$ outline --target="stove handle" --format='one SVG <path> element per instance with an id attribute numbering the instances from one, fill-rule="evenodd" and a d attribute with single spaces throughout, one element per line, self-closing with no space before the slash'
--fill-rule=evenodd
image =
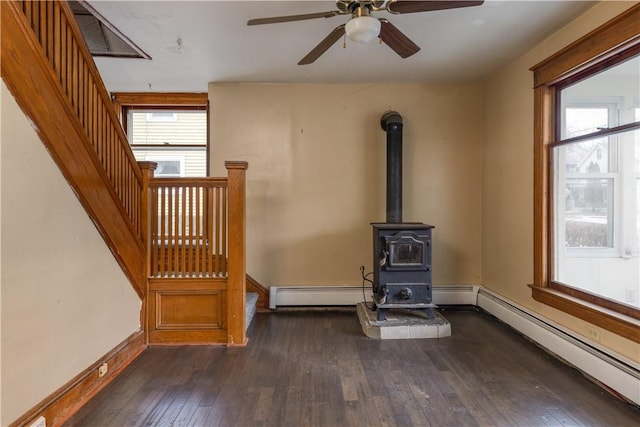
<path id="1" fill-rule="evenodd" d="M 381 268 L 385 267 L 385 266 L 387 263 L 387 261 L 389 253 L 387 250 L 382 250 L 381 253 L 381 257 L 379 260 L 379 264 Z"/>

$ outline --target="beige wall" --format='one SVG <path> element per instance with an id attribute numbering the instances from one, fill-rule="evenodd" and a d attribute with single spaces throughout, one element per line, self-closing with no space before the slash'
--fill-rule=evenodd
<path id="1" fill-rule="evenodd" d="M 2 414 L 1 425 L 7 425 L 111 350 L 140 327 L 140 301 L 95 228 L 3 82 L 1 96 L 1 218 L 1 286 Z"/>
<path id="2" fill-rule="evenodd" d="M 637 2 L 602 2 L 519 58 L 490 79 L 485 86 L 485 141 L 483 151 L 482 199 L 483 203 L 482 220 L 482 282 L 484 286 L 577 332 L 588 338 L 587 329 L 593 326 L 535 301 L 531 297 L 531 291 L 526 285 L 533 282 L 533 78 L 529 68 L 628 8 Z M 636 361 L 640 361 L 637 344 L 600 329 L 600 343 Z"/>
<path id="3" fill-rule="evenodd" d="M 208 87 L 211 106 L 211 169 L 214 176 L 225 176 L 224 160 L 248 160 L 248 272 L 265 285 L 322 285 L 361 284 L 359 265 L 372 271 L 371 222 L 385 222 L 385 165 L 386 135 L 380 126 L 380 118 L 389 108 L 398 111 L 404 117 L 404 220 L 435 224 L 433 262 L 435 284 L 460 284 L 479 283 L 481 278 L 480 239 L 482 117 L 482 91 L 479 85 L 436 86 L 417 84 L 212 84 Z"/>

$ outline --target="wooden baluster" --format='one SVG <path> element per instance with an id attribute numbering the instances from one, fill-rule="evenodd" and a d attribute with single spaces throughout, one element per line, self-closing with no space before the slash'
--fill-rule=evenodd
<path id="1" fill-rule="evenodd" d="M 72 105 L 77 117 L 79 114 L 79 92 L 78 88 L 79 84 L 79 68 L 78 59 L 79 53 L 76 39 L 72 39 L 72 46 L 71 69 L 71 99 Z"/>
<path id="2" fill-rule="evenodd" d="M 152 241 L 151 247 L 152 253 L 151 260 L 152 266 L 151 277 L 158 277 L 159 273 L 159 240 L 161 237 L 159 233 L 158 203 L 158 188 L 154 186 L 151 196 L 151 215 L 152 221 L 150 226 L 152 231 L 151 237 Z"/>
<path id="3" fill-rule="evenodd" d="M 198 188 L 196 184 L 191 187 L 191 191 L 189 205 L 189 253 L 187 271 L 190 276 L 195 277 L 197 272 L 195 268 L 195 250 L 197 246 L 195 239 L 196 218 L 195 211 L 195 203 L 196 195 Z"/>
<path id="4" fill-rule="evenodd" d="M 215 233 L 215 241 L 214 250 L 212 255 L 214 258 L 214 273 L 216 276 L 220 276 L 221 269 L 220 262 L 220 234 L 220 216 L 221 194 L 221 189 L 216 187 L 215 212 L 215 226 L 212 233 Z"/>
<path id="5" fill-rule="evenodd" d="M 72 80 L 73 68 L 72 61 L 73 63 L 74 46 L 73 33 L 69 27 L 67 22 L 65 22 L 66 32 L 66 55 L 65 62 L 66 60 L 65 81 L 65 91 L 70 102 L 71 102 L 72 98 Z"/>
<path id="6" fill-rule="evenodd" d="M 229 255 L 227 295 L 227 318 L 228 326 L 227 333 L 228 339 L 227 344 L 231 346 L 236 345 L 246 345 L 245 324 L 246 255 L 246 171 L 248 167 L 248 162 L 232 162 L 228 161 L 224 163 L 228 171 L 228 180 L 229 238 Z"/>
<path id="7" fill-rule="evenodd" d="M 194 222 L 195 220 L 194 239 L 195 248 L 194 255 L 194 273 L 198 278 L 201 274 L 201 266 L 200 261 L 201 251 L 200 249 L 204 240 L 202 236 L 201 219 L 202 221 L 202 201 L 201 194 L 204 187 L 198 186 L 196 192 L 195 199 Z"/>
<path id="8" fill-rule="evenodd" d="M 48 25 L 48 12 L 49 2 L 43 2 L 40 5 L 40 13 L 38 25 L 41 30 L 40 37 L 40 41 L 43 48 L 47 57 L 49 57 L 48 53 L 50 34 L 50 29 Z"/>
<path id="9" fill-rule="evenodd" d="M 54 26 L 55 17 L 54 10 L 54 2 L 47 2 L 46 7 L 47 22 L 46 23 L 48 29 L 47 46 L 46 53 L 47 51 L 47 57 L 51 63 L 53 63 L 54 53 L 54 33 L 55 35 Z"/>
<path id="10" fill-rule="evenodd" d="M 227 266 L 228 258 L 227 254 L 228 246 L 228 198 L 229 188 L 222 189 L 221 216 L 221 257 L 220 255 L 221 263 L 221 275 L 226 276 L 228 275 L 228 264 Z"/>
<path id="11" fill-rule="evenodd" d="M 166 199 L 166 187 L 158 187 L 158 193 L 160 200 L 160 245 L 160 271 L 162 276 L 167 276 L 167 259 L 168 255 L 166 252 L 167 232 Z"/>
<path id="12" fill-rule="evenodd" d="M 170 276 L 173 269 L 172 259 L 173 253 L 173 218 L 172 213 L 173 209 L 172 202 L 172 189 L 169 187 L 165 187 L 166 210 L 165 214 L 166 225 L 165 223 L 166 231 L 166 258 L 165 263 L 166 265 L 167 275 Z"/>
<path id="13" fill-rule="evenodd" d="M 218 190 L 216 187 L 209 190 L 209 198 L 207 206 L 207 234 L 209 242 L 208 247 L 209 254 L 208 252 L 207 262 L 209 266 L 209 277 L 212 277 L 216 274 L 215 257 L 217 253 L 217 240 L 215 236 L 216 224 L 214 221 L 214 207 L 217 206 Z"/>
<path id="14" fill-rule="evenodd" d="M 53 67 L 59 82 L 60 80 L 61 59 L 62 51 L 62 45 L 61 14 L 60 7 L 58 2 L 52 2 L 53 4 Z"/>
<path id="15" fill-rule="evenodd" d="M 180 271 L 183 277 L 185 273 L 186 247 L 186 207 L 186 202 L 188 198 L 188 187 L 180 187 L 179 190 L 181 194 L 180 200 L 181 202 L 181 207 L 180 218 L 181 222 L 180 227 L 181 257 L 180 262 Z"/>

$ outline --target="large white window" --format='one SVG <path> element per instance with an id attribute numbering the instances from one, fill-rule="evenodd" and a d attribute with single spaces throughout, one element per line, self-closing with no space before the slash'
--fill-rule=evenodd
<path id="1" fill-rule="evenodd" d="M 535 300 L 640 344 L 640 309 L 639 305 L 640 267 L 638 259 L 640 235 L 640 59 L 640 5 L 635 5 L 532 67 L 534 83 L 534 231 L 532 296 Z"/>
<path id="2" fill-rule="evenodd" d="M 559 87 L 559 98 L 557 139 L 551 146 L 551 162 L 553 243 L 552 280 L 565 285 L 624 304 L 640 308 L 640 263 L 638 255 L 640 232 L 640 161 L 639 157 L 640 131 L 634 124 L 640 122 L 638 105 L 640 93 L 640 57 L 635 57 L 575 82 Z"/>

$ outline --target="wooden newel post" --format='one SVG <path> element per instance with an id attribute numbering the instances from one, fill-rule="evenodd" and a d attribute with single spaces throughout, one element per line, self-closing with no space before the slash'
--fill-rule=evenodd
<path id="1" fill-rule="evenodd" d="M 157 163 L 149 161 L 139 161 L 138 164 L 142 171 L 141 210 L 140 208 L 141 222 L 141 236 L 146 252 L 146 256 L 145 281 L 150 276 L 151 268 L 151 205 L 151 195 L 150 182 L 154 176 L 154 172 L 157 167 Z"/>
<path id="2" fill-rule="evenodd" d="M 245 297 L 246 285 L 246 171 L 249 163 L 242 161 L 226 161 L 225 166 L 228 171 L 228 276 L 227 299 L 227 345 L 231 346 L 246 345 L 246 328 L 245 311 L 246 301 Z"/>
<path id="3" fill-rule="evenodd" d="M 151 195 L 150 182 L 154 176 L 154 172 L 157 167 L 157 163 L 148 161 L 139 161 L 138 164 L 142 172 L 142 182 L 140 206 L 141 236 L 145 253 L 145 271 L 144 283 L 146 284 L 144 292 L 141 314 L 141 324 L 145 332 L 145 343 L 149 344 L 149 335 L 150 325 L 147 324 L 147 315 L 148 303 L 147 298 L 149 293 L 148 284 L 148 278 L 151 273 L 151 203 Z"/>

